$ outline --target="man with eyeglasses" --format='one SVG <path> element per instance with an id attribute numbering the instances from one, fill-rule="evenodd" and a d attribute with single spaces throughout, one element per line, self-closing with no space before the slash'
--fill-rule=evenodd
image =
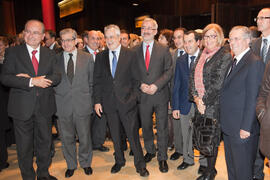
<path id="1" fill-rule="evenodd" d="M 133 48 L 136 53 L 139 68 L 140 80 L 140 87 L 139 110 L 143 133 L 144 142 L 145 148 L 147 152 L 144 157 L 146 162 L 150 162 L 156 155 L 156 148 L 154 143 L 153 122 L 152 116 L 154 112 L 156 117 L 157 131 L 157 136 L 158 152 L 157 157 L 159 164 L 159 170 L 164 173 L 168 172 L 168 166 L 167 161 L 168 157 L 167 153 L 168 145 L 168 103 L 170 96 L 170 92 L 168 84 L 172 76 L 173 71 L 172 62 L 172 58 L 170 53 L 169 48 L 162 45 L 155 41 L 154 38 L 157 33 L 158 25 L 154 19 L 150 18 L 147 18 L 142 22 L 141 33 L 144 42 Z"/>
<path id="2" fill-rule="evenodd" d="M 53 87 L 57 85 L 61 80 L 61 75 L 57 67 L 55 53 L 47 48 L 41 46 L 40 44 L 45 35 L 45 31 L 43 23 L 37 20 L 30 20 L 25 24 L 24 35 L 25 44 L 16 46 L 6 50 L 4 63 L 2 73 L 2 83 L 6 86 L 11 87 L 10 92 L 8 110 L 9 116 L 13 118 L 14 125 L 19 166 L 23 180 L 35 179 L 37 174 L 37 180 L 55 180 L 56 178 L 50 175 L 48 169 L 51 163 L 51 153 L 50 155 L 52 136 L 52 126 L 51 119 L 56 110 L 55 97 Z M 33 167 L 34 141 L 35 143 L 37 169 L 36 173 Z"/>
<path id="3" fill-rule="evenodd" d="M 48 47 L 50 49 L 55 51 L 55 53 L 59 53 L 63 51 L 62 47 L 57 43 L 56 38 L 56 33 L 54 31 L 50 30 L 46 30 L 45 33 L 44 41 L 47 48 Z"/>
<path id="4" fill-rule="evenodd" d="M 256 55 L 260 56 L 264 63 L 267 65 L 270 59 L 270 51 L 269 47 L 270 43 L 270 8 L 263 8 L 258 14 L 258 15 L 254 20 L 257 22 L 258 30 L 261 31 L 262 35 L 261 37 L 254 40 L 251 45 L 251 48 Z M 265 158 L 261 153 L 258 145 L 258 149 L 256 159 L 254 165 L 254 179 L 264 179 L 264 175 L 263 171 L 264 167 L 264 160 Z"/>
<path id="5" fill-rule="evenodd" d="M 57 64 L 62 76 L 62 82 L 55 88 L 56 96 L 55 94 L 57 109 L 56 115 L 58 118 L 58 122 L 62 144 L 62 149 L 67 165 L 67 169 L 65 173 L 65 178 L 71 177 L 77 168 L 76 138 L 77 135 L 79 141 L 79 152 L 78 154 L 80 166 L 83 168 L 86 175 L 92 174 L 91 162 L 92 160 L 92 146 L 90 128 L 90 117 L 93 111 L 93 103 L 92 99 L 93 85 L 93 77 L 94 63 L 92 55 L 77 49 L 76 47 L 77 39 L 77 35 L 76 31 L 70 28 L 60 30 L 60 35 L 64 52 L 57 55 Z"/>

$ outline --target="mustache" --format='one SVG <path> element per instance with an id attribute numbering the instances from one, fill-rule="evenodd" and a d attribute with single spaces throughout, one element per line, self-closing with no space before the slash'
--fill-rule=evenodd
<path id="1" fill-rule="evenodd" d="M 143 35 L 152 35 L 150 33 L 146 32 L 144 32 Z"/>

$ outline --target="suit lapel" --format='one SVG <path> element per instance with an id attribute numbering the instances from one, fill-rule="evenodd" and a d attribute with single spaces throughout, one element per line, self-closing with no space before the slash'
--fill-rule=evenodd
<path id="1" fill-rule="evenodd" d="M 226 77 L 225 83 L 228 83 L 237 73 L 238 72 L 240 71 L 243 66 L 247 63 L 246 58 L 250 55 L 251 51 L 249 50 L 241 59 L 238 63 L 234 69 L 231 73 L 231 74 Z"/>
<path id="2" fill-rule="evenodd" d="M 111 76 L 113 78 L 111 73 L 110 62 L 109 53 L 109 49 L 105 49 L 107 50 L 103 50 L 105 51 L 104 56 L 105 60 L 104 58 L 105 62 L 104 60 L 105 66 L 105 67 L 107 70 L 107 71 Z"/>
<path id="3" fill-rule="evenodd" d="M 62 82 L 63 80 L 67 82 L 70 87 L 71 85 L 71 84 L 67 76 L 65 69 L 65 65 L 64 61 L 65 61 L 64 57 L 64 53 L 62 51 L 60 58 L 60 69 L 62 76 Z"/>
<path id="4" fill-rule="evenodd" d="M 143 51 L 143 43 L 141 43 L 139 47 L 137 48 L 139 48 L 138 55 L 139 62 L 141 65 L 139 66 L 141 66 L 143 71 L 146 72 L 146 68 L 144 56 Z"/>
<path id="5" fill-rule="evenodd" d="M 44 50 L 41 46 L 40 48 L 40 55 L 39 59 L 38 74 L 37 72 L 38 76 L 45 74 L 44 73 L 44 71 L 43 73 L 45 66 L 46 68 L 47 63 L 46 65 L 47 59 L 47 55 L 48 54 L 44 53 Z"/>
<path id="6" fill-rule="evenodd" d="M 154 41 L 152 51 L 151 53 L 149 66 L 148 71 L 151 71 L 152 68 L 150 67 L 155 66 L 152 64 L 156 63 L 153 61 L 156 59 L 158 59 L 158 46 L 156 42 L 157 41 Z"/>
<path id="7" fill-rule="evenodd" d="M 29 55 L 28 48 L 27 50 L 26 44 L 24 44 L 21 51 L 20 57 L 22 57 L 22 59 L 24 62 L 24 63 L 26 66 L 29 72 L 31 77 L 37 76 L 35 74 L 35 73 L 32 62 L 31 57 Z"/>
<path id="8" fill-rule="evenodd" d="M 114 79 L 115 77 L 116 79 L 121 70 L 121 66 L 122 66 L 124 62 L 125 64 L 125 56 L 126 52 L 124 48 L 122 47 L 121 47 L 118 59 L 117 64 L 115 75 Z"/>

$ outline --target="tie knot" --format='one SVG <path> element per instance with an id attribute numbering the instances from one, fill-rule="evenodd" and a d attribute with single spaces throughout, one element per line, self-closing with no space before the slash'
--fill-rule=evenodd
<path id="1" fill-rule="evenodd" d="M 70 58 L 72 58 L 73 54 L 71 53 L 69 53 Z"/>
<path id="2" fill-rule="evenodd" d="M 150 46 L 150 45 L 145 46 L 147 47 L 148 50 Z"/>
<path id="3" fill-rule="evenodd" d="M 112 54 L 115 55 L 116 55 L 116 51 L 112 51 Z"/>
<path id="4" fill-rule="evenodd" d="M 192 62 L 193 62 L 196 56 L 191 56 L 190 58 Z"/>
<path id="5" fill-rule="evenodd" d="M 96 53 L 98 52 L 94 51 L 94 55 L 98 54 Z"/>
<path id="6" fill-rule="evenodd" d="M 268 42 L 268 40 L 267 39 L 263 39 L 264 44 L 267 44 Z"/>
<path id="7" fill-rule="evenodd" d="M 183 52 L 183 50 L 179 50 L 178 53 L 178 57 L 183 55 L 184 50 Z"/>
<path id="8" fill-rule="evenodd" d="M 32 55 L 35 55 L 37 52 L 37 50 L 33 50 L 32 53 Z"/>

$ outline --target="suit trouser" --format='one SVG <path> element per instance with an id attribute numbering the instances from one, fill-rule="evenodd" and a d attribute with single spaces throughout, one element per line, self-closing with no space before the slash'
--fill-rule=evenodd
<path id="1" fill-rule="evenodd" d="M 223 137 L 224 137 L 225 153 L 226 165 L 227 163 L 228 179 L 231 180 L 252 180 L 253 178 L 253 171 L 254 163 L 256 156 L 257 149 L 258 143 L 258 135 L 251 136 L 246 139 L 241 139 L 240 137 L 230 136 L 224 134 Z"/>
<path id="2" fill-rule="evenodd" d="M 158 153 L 157 157 L 158 161 L 165 160 L 169 159 L 168 158 L 167 154 L 168 144 L 168 103 L 158 104 L 154 104 L 150 102 L 144 102 L 146 103 L 142 103 L 139 105 L 140 111 L 140 115 L 142 126 L 143 133 L 144 143 L 145 148 L 148 153 L 154 154 L 156 153 L 156 149 L 154 144 L 153 123 L 152 115 L 154 111 L 156 116 L 157 135 L 157 139 Z"/>
<path id="3" fill-rule="evenodd" d="M 77 154 L 76 139 L 76 135 L 78 136 L 79 142 L 79 150 L 78 154 L 79 158 L 79 163 L 82 168 L 89 167 L 91 166 L 92 158 L 92 146 L 90 130 L 90 115 L 83 116 L 79 116 L 75 114 L 72 115 L 68 117 L 63 117 L 59 116 L 58 119 L 58 124 L 60 133 L 60 137 L 62 142 L 62 148 L 65 160 L 66 160 L 68 169 L 76 169 L 77 167 Z"/>
<path id="4" fill-rule="evenodd" d="M 6 132 L 5 130 L 0 128 L 0 171 L 6 164 L 8 159 L 8 155 L 6 143 Z"/>
<path id="5" fill-rule="evenodd" d="M 51 148 L 52 132 L 52 128 L 51 117 L 45 117 L 40 114 L 38 110 L 38 106 L 36 106 L 35 111 L 31 118 L 27 120 L 14 119 L 14 126 L 16 142 L 18 158 L 19 168 L 20 166 L 21 174 L 24 180 L 34 180 L 36 175 L 33 166 L 34 140 L 35 142 L 36 153 L 37 173 L 37 177 L 44 177 L 49 175 L 48 169 L 51 163 Z"/>
<path id="6" fill-rule="evenodd" d="M 137 107 L 133 107 L 135 108 L 126 113 L 120 112 L 122 111 L 117 111 L 112 113 L 108 113 L 106 114 L 108 118 L 108 123 L 110 130 L 115 152 L 115 160 L 117 164 L 124 165 L 125 163 L 124 153 L 122 149 L 121 135 L 120 130 L 121 126 L 120 124 L 121 122 L 123 126 L 127 136 L 132 152 L 133 150 L 134 158 L 134 164 L 137 169 L 145 168 L 146 166 L 143 155 L 142 147 L 141 146 L 139 136 L 139 127 L 138 112 Z"/>
<path id="7" fill-rule="evenodd" d="M 181 121 L 179 119 L 175 120 L 177 119 L 173 119 L 173 123 L 174 137 L 175 152 L 177 152 L 181 154 L 183 154 L 183 138 L 182 134 Z"/>
<path id="8" fill-rule="evenodd" d="M 182 138 L 184 139 L 180 140 L 183 142 L 183 162 L 185 162 L 189 164 L 194 164 L 194 153 L 192 141 L 192 128 L 190 133 L 190 120 L 194 117 L 195 111 L 194 104 L 192 104 L 191 108 L 188 114 L 186 115 L 180 114 L 180 120 L 181 126 Z M 199 161 L 200 165 L 207 167 L 207 161 L 205 157 L 201 155 L 203 157 L 200 157 Z"/>
<path id="9" fill-rule="evenodd" d="M 91 136 L 93 147 L 93 148 L 102 146 L 104 144 L 106 137 L 107 123 L 107 119 L 105 115 L 101 115 L 103 116 L 101 118 L 97 116 L 95 112 L 91 115 Z"/>
<path id="10" fill-rule="evenodd" d="M 265 178 L 264 177 L 264 171 L 263 173 L 264 167 L 264 162 L 265 156 L 261 153 L 259 149 L 259 145 L 258 145 L 256 157 L 254 165 L 253 174 L 254 172 L 254 178 L 261 179 Z"/>

